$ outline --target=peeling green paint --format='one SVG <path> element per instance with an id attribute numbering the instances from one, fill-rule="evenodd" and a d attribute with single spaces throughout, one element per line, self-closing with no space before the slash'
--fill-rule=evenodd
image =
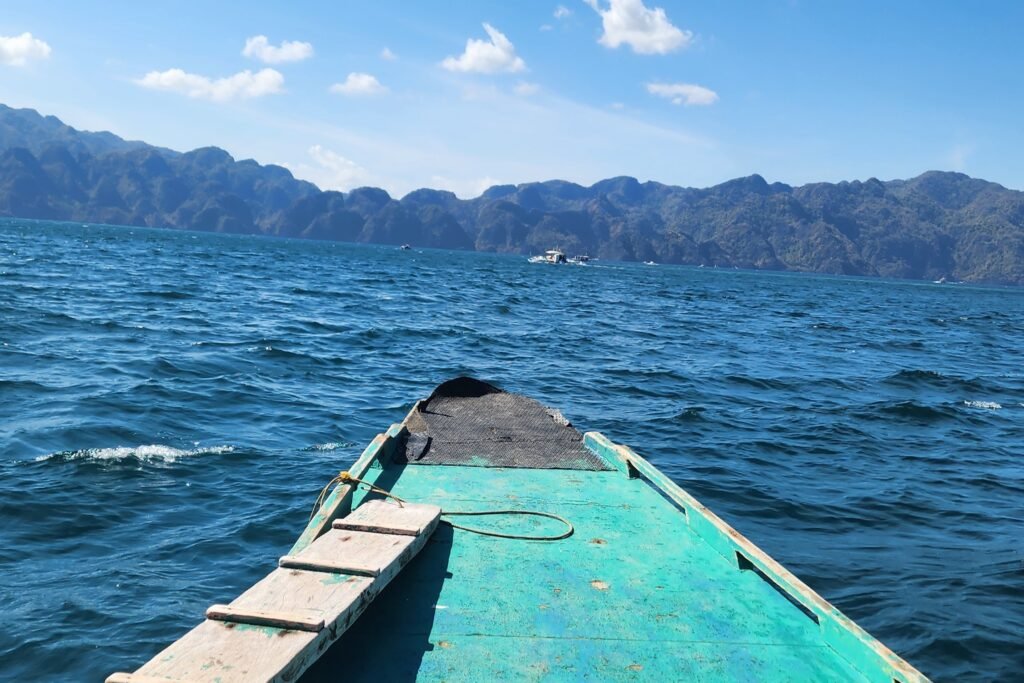
<path id="1" fill-rule="evenodd" d="M 589 433 L 585 445 L 616 468 L 610 471 L 571 471 L 459 466 L 421 466 L 384 463 L 383 469 L 364 468 L 365 478 L 407 500 L 437 504 L 449 511 L 515 508 L 551 512 L 567 517 L 577 528 L 571 538 L 551 543 L 494 539 L 444 527 L 311 671 L 310 681 L 336 680 L 331 671 L 344 671 L 345 681 L 400 679 L 461 681 L 542 679 L 754 681 L 775 680 L 837 680 L 917 683 L 928 680 L 884 647 L 631 450 Z M 374 667 L 341 666 L 352 651 Z M 356 490 L 349 499 L 355 507 L 372 494 Z M 393 429 L 384 437 L 399 438 L 402 432 Z"/>

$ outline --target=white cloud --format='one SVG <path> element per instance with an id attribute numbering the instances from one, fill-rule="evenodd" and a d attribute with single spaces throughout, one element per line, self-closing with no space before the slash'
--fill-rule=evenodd
<path id="1" fill-rule="evenodd" d="M 542 24 L 539 28 L 540 32 L 545 32 L 552 31 L 554 27 L 552 25 L 548 24 Z"/>
<path id="2" fill-rule="evenodd" d="M 386 93 L 388 89 L 380 83 L 378 79 L 370 74 L 353 72 L 348 74 L 346 80 L 342 83 L 335 83 L 330 88 L 330 92 L 350 96 L 361 96 L 376 95 Z"/>
<path id="3" fill-rule="evenodd" d="M 572 14 L 571 10 L 563 5 L 558 5 L 553 13 L 554 18 L 558 19 L 562 19 L 566 18 Z"/>
<path id="4" fill-rule="evenodd" d="M 515 85 L 514 90 L 515 93 L 522 96 L 528 96 L 536 94 L 540 91 L 540 86 L 537 84 L 524 81 L 520 81 Z"/>
<path id="5" fill-rule="evenodd" d="M 257 35 L 247 39 L 242 52 L 243 56 L 255 59 L 270 64 L 275 64 L 301 61 L 312 57 L 315 52 L 311 43 L 298 41 L 284 41 L 278 46 L 271 45 L 267 37 L 263 35 Z"/>
<path id="6" fill-rule="evenodd" d="M 454 179 L 434 174 L 430 179 L 431 188 L 450 191 L 462 199 L 469 199 L 478 197 L 489 188 L 503 183 L 489 176 L 473 179 Z"/>
<path id="7" fill-rule="evenodd" d="M 624 44 L 628 45 L 636 52 L 642 54 L 666 54 L 675 50 L 686 47 L 691 43 L 693 36 L 692 32 L 679 29 L 670 22 L 663 8 L 648 9 L 641 0 L 610 0 L 607 9 L 603 9 L 599 0 L 583 0 L 601 16 L 604 31 L 598 42 L 609 48 L 616 48 Z"/>
<path id="8" fill-rule="evenodd" d="M 524 61 L 516 54 L 514 45 L 510 42 L 506 36 L 489 24 L 484 22 L 483 26 L 491 41 L 472 39 L 467 40 L 466 48 L 463 54 L 458 57 L 448 57 L 442 61 L 442 65 L 446 70 L 461 72 L 495 73 L 502 72 L 519 72 L 525 70 L 526 66 Z"/>
<path id="9" fill-rule="evenodd" d="M 39 60 L 48 58 L 52 51 L 50 46 L 42 40 L 36 38 L 28 31 L 18 36 L 0 36 L 0 64 L 11 66 L 23 66 L 32 60 Z"/>
<path id="10" fill-rule="evenodd" d="M 380 58 L 386 61 L 395 61 L 399 58 L 394 52 L 387 47 L 384 47 L 380 53 Z"/>
<path id="11" fill-rule="evenodd" d="M 331 150 L 317 144 L 309 148 L 308 153 L 316 165 L 315 169 L 306 168 L 306 175 L 311 175 L 315 178 L 314 182 L 325 190 L 332 190 L 347 191 L 354 188 L 371 184 L 372 176 L 368 171 L 354 162 Z"/>
<path id="12" fill-rule="evenodd" d="M 669 83 L 647 83 L 646 88 L 649 93 L 670 100 L 674 105 L 697 106 L 708 106 L 718 101 L 719 97 L 717 93 L 710 89 L 699 85 L 680 83 L 673 84 Z"/>
<path id="13" fill-rule="evenodd" d="M 169 69 L 165 71 L 152 71 L 134 82 L 139 85 L 150 89 L 174 92 L 193 98 L 222 102 L 237 99 L 247 99 L 283 92 L 284 75 L 272 69 L 267 68 L 255 73 L 246 70 L 225 78 L 213 79 L 199 75 L 188 73 L 180 69 Z"/>

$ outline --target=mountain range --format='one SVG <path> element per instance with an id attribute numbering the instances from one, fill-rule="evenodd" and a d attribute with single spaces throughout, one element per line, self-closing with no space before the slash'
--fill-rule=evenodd
<path id="1" fill-rule="evenodd" d="M 571 254 L 587 254 L 607 259 L 919 279 L 1024 284 L 1024 193 L 958 173 L 931 171 L 909 180 L 815 183 L 794 187 L 753 175 L 699 190 L 621 177 L 604 180 L 587 187 L 560 180 L 491 187 L 477 198 L 463 200 L 446 191 L 419 189 L 399 199 L 378 188 L 359 188 L 348 192 L 322 191 L 279 166 L 234 159 L 221 148 L 207 147 L 184 153 L 123 139 L 111 133 L 79 131 L 50 116 L 0 105 L 0 216 L 130 225 L 527 254 L 557 247 Z"/>

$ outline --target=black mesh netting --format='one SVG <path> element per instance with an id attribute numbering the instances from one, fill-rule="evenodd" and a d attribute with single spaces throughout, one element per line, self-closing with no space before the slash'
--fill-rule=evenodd
<path id="1" fill-rule="evenodd" d="M 440 385 L 406 424 L 411 432 L 403 452 L 397 456 L 412 464 L 453 465 L 550 469 L 607 470 L 609 466 L 583 446 L 583 435 L 570 425 L 559 412 L 547 409 L 537 401 L 518 394 L 508 393 L 482 382 L 468 378 L 459 378 Z"/>

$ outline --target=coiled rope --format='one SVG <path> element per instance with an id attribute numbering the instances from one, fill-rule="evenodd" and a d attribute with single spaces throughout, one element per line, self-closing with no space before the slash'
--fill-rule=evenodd
<path id="1" fill-rule="evenodd" d="M 532 510 L 447 511 L 442 510 L 441 517 L 462 516 L 483 516 L 512 515 L 542 517 L 557 520 L 566 526 L 566 531 L 558 535 L 544 536 L 534 536 L 515 534 L 510 534 L 465 526 L 446 519 L 440 520 L 453 528 L 480 535 L 514 540 L 555 541 L 570 537 L 574 532 L 574 526 L 569 520 L 557 514 Z M 393 499 L 401 507 L 406 501 L 388 491 L 363 480 L 352 476 L 346 471 L 342 471 L 322 489 L 311 512 L 310 519 L 311 521 L 326 500 L 332 487 L 341 484 L 363 486 L 369 491 Z"/>

